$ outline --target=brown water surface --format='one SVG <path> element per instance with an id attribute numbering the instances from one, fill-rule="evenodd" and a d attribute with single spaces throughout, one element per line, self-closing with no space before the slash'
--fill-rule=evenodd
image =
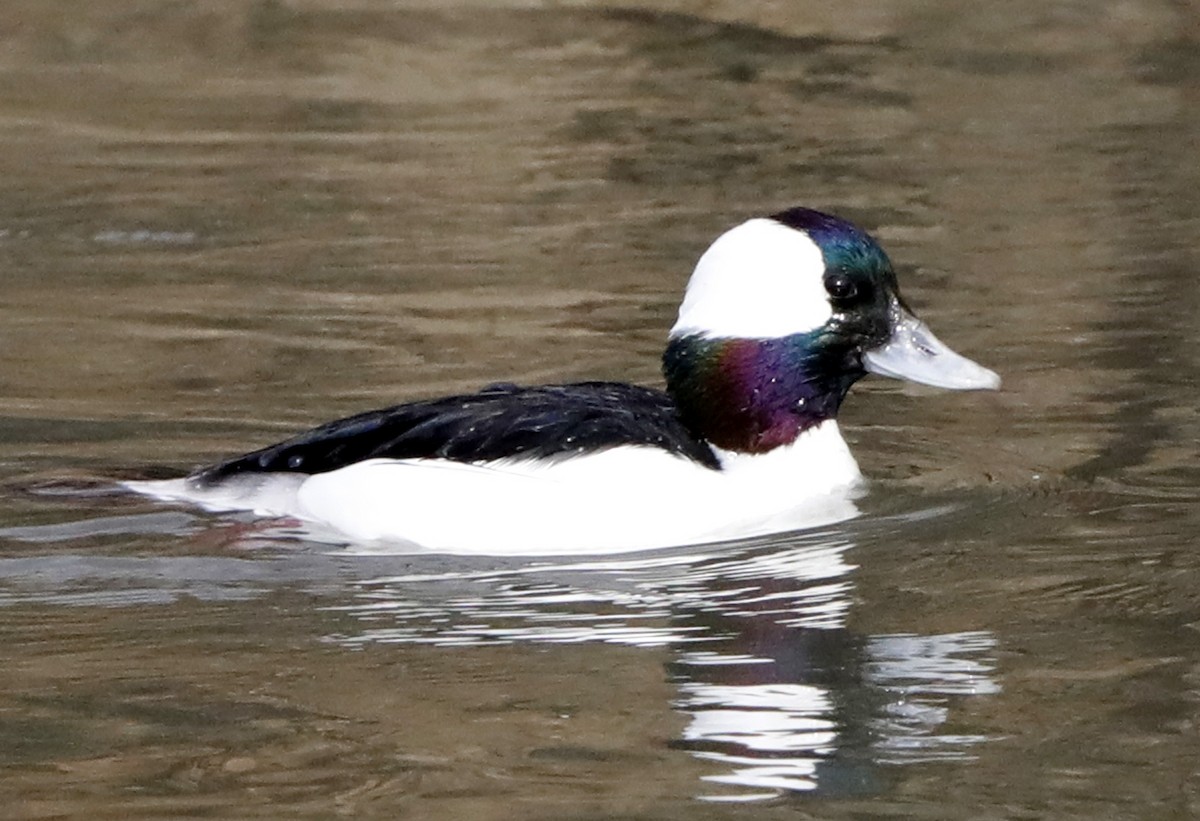
<path id="1" fill-rule="evenodd" d="M 221 818 L 1182 818 L 1200 815 L 1200 558 L 1197 554 L 1200 186 L 1200 12 L 1191 2 L 755 2 L 553 3 L 100 0 L 86 4 L 14 0 L 0 8 L 0 796 L 7 818 Z M 357 556 L 222 518 L 110 494 L 112 476 L 188 468 L 342 414 L 501 380 L 658 379 L 658 354 L 691 265 L 710 239 L 736 221 L 800 203 L 841 212 L 879 235 L 900 267 L 906 294 L 947 342 L 1004 374 L 999 395 L 952 395 L 870 379 L 853 390 L 842 423 L 873 486 L 862 518 L 835 529 L 735 545 L 582 561 Z"/>

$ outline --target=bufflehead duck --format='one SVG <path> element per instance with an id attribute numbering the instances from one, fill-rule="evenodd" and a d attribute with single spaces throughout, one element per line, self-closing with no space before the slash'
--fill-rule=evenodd
<path id="1" fill-rule="evenodd" d="M 126 483 L 129 488 L 161 499 L 194 503 L 210 509 L 298 519 L 341 539 L 383 548 L 422 548 L 448 552 L 516 555 L 614 552 L 719 541 L 830 523 L 856 514 L 852 501 L 862 476 L 837 428 L 836 413 L 850 386 L 868 372 L 951 389 L 997 389 L 1000 377 L 942 344 L 902 301 L 890 260 L 872 237 L 843 219 L 801 207 L 739 224 L 719 237 L 697 262 L 662 360 L 667 391 L 614 382 L 590 382 L 532 387 L 498 383 L 473 394 L 409 403 L 328 423 L 281 443 L 198 470 L 183 479 Z"/>

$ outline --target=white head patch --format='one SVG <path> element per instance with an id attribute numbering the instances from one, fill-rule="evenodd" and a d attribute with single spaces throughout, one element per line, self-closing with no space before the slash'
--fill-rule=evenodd
<path id="1" fill-rule="evenodd" d="M 772 338 L 810 331 L 822 326 L 832 317 L 833 311 L 824 286 L 825 264 L 819 247 L 805 234 L 770 219 L 758 218 L 747 221 L 721 235 L 701 257 L 690 280 L 671 337 L 694 333 L 711 337 Z"/>

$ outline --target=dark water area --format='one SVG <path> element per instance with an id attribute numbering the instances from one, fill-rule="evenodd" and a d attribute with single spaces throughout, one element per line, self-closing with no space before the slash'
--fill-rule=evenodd
<path id="1" fill-rule="evenodd" d="M 945 2 L 554 4 L 286 1 L 18 3 L 0 7 L 0 755 L 0 801 L 12 818 L 910 818 L 1189 818 L 1200 814 L 1200 558 L 1197 554 L 1200 183 L 1200 8 L 1188 2 L 950 4 Z M 1001 393 L 965 396 L 867 379 L 850 393 L 841 425 L 872 486 L 860 518 L 833 528 L 735 544 L 586 559 L 495 559 L 334 551 L 285 530 L 111 493 L 112 478 L 183 470 L 355 411 L 487 384 L 613 378 L 658 385 L 658 357 L 692 264 L 713 237 L 736 222 L 800 203 L 841 213 L 875 233 L 897 263 L 907 298 L 949 344 L 1004 375 Z"/>

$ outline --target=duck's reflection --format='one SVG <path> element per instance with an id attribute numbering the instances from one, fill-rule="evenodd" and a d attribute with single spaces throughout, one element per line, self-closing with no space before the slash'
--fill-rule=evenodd
<path id="1" fill-rule="evenodd" d="M 714 782 L 771 791 L 807 791 L 823 787 L 840 792 L 873 790 L 873 766 L 970 755 L 970 746 L 986 739 L 982 735 L 940 733 L 953 697 L 996 692 L 987 657 L 994 643 L 986 632 L 923 637 L 903 635 L 857 638 L 840 629 L 781 628 L 775 649 L 767 651 L 761 641 L 754 656 L 743 652 L 736 640 L 730 641 L 729 654 L 684 652 L 671 668 L 681 693 L 676 706 L 692 716 L 679 745 L 726 767 L 707 779 Z"/>
<path id="2" fill-rule="evenodd" d="M 847 627 L 854 578 L 845 540 L 811 539 L 801 543 L 778 543 L 633 559 L 519 566 L 507 570 L 398 576 L 363 583 L 358 614 L 370 625 L 359 634 L 339 637 L 349 643 L 392 641 L 463 645 L 501 641 L 567 642 L 598 641 L 678 648 L 668 672 L 679 692 L 673 706 L 690 718 L 675 746 L 713 765 L 705 797 L 720 800 L 754 800 L 792 791 L 872 792 L 884 765 L 969 756 L 982 735 L 944 731 L 954 700 L 998 691 L 991 677 L 994 640 L 985 632 L 930 636 L 857 634 Z"/>
<path id="3" fill-rule="evenodd" d="M 991 677 L 994 640 L 989 633 L 865 635 L 847 626 L 855 589 L 847 536 L 815 533 L 738 545 L 671 551 L 625 558 L 564 561 L 530 560 L 292 550 L 265 563 L 248 556 L 100 557 L 57 551 L 51 556 L 19 556 L 0 559 L 0 600 L 88 604 L 168 602 L 184 595 L 209 600 L 251 597 L 277 583 L 350 581 L 351 604 L 344 606 L 360 629 L 330 638 L 348 645 L 395 642 L 464 646 L 502 642 L 604 642 L 673 649 L 667 672 L 678 691 L 673 706 L 688 717 L 675 746 L 711 764 L 709 799 L 750 800 L 799 790 L 842 794 L 875 791 L 884 765 L 968 757 L 984 735 L 946 730 L 956 700 L 998 691 Z M 36 544 L 123 533 L 212 532 L 186 517 L 159 514 L 0 530 L 0 539 Z M 229 546 L 254 545 L 234 524 Z"/>

